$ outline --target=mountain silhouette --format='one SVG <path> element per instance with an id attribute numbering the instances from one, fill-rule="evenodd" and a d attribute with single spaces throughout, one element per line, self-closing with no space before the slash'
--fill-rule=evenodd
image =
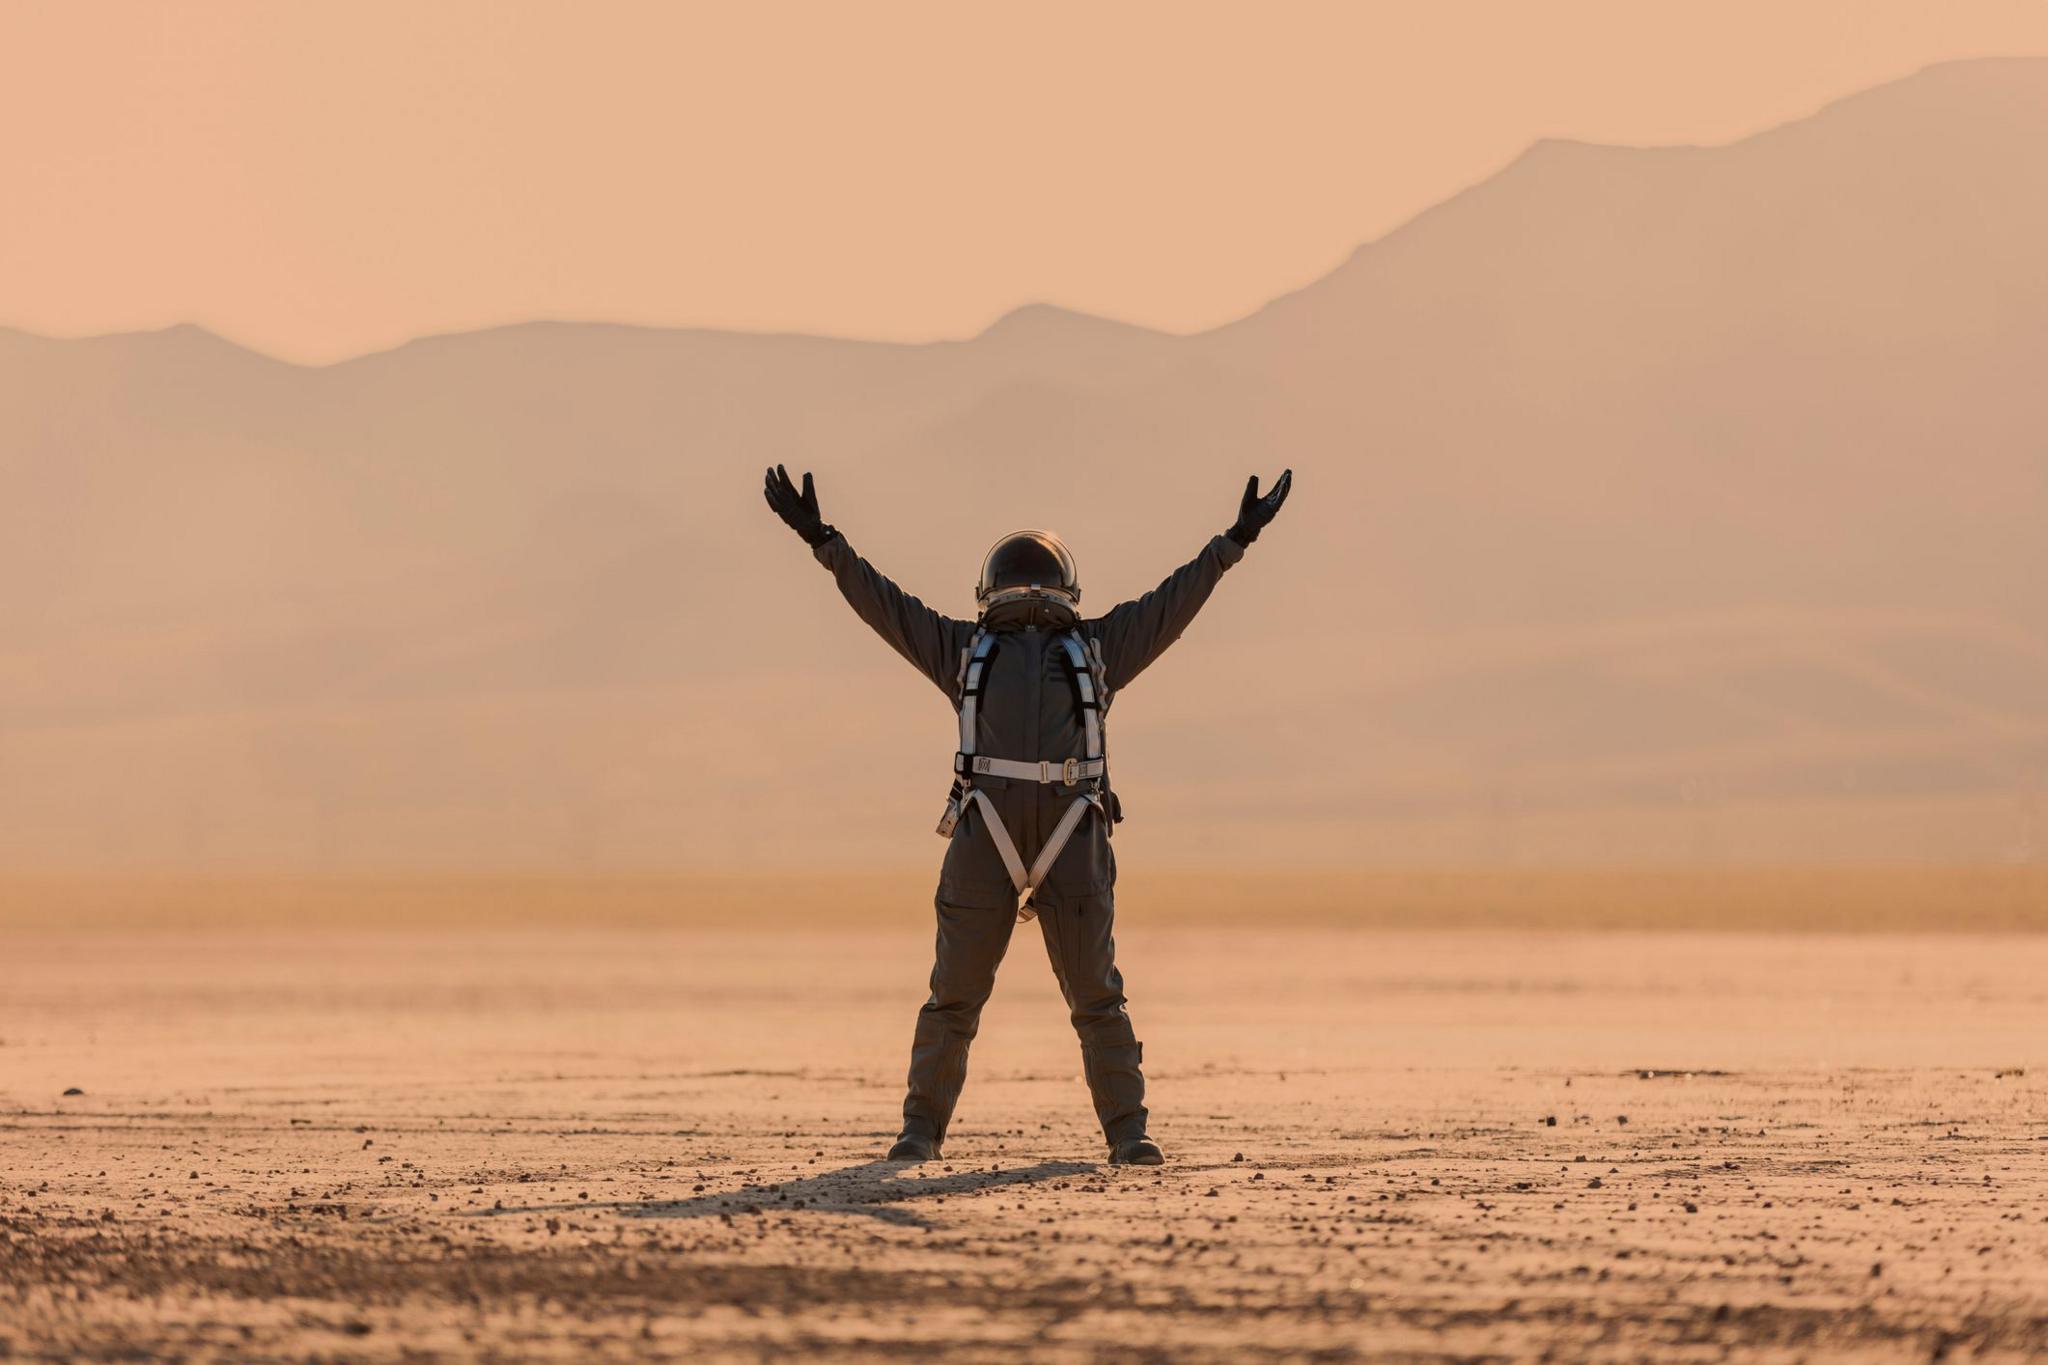
<path id="1" fill-rule="evenodd" d="M 1944 64 L 1725 147 L 1620 148 L 1551 141 L 1359 251 L 1326 276 L 1223 328 L 1178 337 L 1041 304 L 1015 310 L 975 337 L 926 345 L 552 321 L 437 337 L 325 367 L 279 363 L 193 327 L 69 341 L 0 330 L 0 854 L 11 867 L 867 868 L 913 863 L 943 790 L 952 741 L 943 705 L 859 625 L 754 491 L 765 463 L 815 469 L 826 514 L 862 553 L 935 606 L 964 616 L 981 551 L 1017 525 L 1054 525 L 1077 548 L 1089 609 L 1147 589 L 1230 520 L 1245 473 L 1297 469 L 1297 496 L 1182 642 L 1120 702 L 1113 727 L 1129 844 L 1165 862 L 2038 857 L 2048 775 L 2048 271 L 2048 60 Z"/>

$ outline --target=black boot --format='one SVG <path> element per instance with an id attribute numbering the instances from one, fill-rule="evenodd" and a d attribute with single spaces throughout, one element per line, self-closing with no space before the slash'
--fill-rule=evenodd
<path id="1" fill-rule="evenodd" d="M 1111 1148 L 1110 1163 L 1154 1166 L 1163 1165 L 1165 1157 L 1159 1146 L 1148 1137 L 1142 1135 L 1117 1141 Z"/>
<path id="2" fill-rule="evenodd" d="M 939 1142 L 928 1126 L 913 1120 L 907 1122 L 900 1136 L 888 1153 L 887 1160 L 899 1162 L 923 1162 L 937 1159 L 941 1151 Z"/>

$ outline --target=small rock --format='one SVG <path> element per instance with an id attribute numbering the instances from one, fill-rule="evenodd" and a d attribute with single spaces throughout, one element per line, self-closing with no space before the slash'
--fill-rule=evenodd
<path id="1" fill-rule="evenodd" d="M 62 1092 L 64 1096 L 68 1097 L 77 1096 L 82 1096 L 85 1092 L 80 1087 L 69 1087 Z"/>

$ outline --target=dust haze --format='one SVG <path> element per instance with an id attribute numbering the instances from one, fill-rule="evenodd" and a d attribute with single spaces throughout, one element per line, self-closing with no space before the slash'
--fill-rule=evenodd
<path id="1" fill-rule="evenodd" d="M 1296 466 L 1302 495 L 1164 664 L 1123 699 L 1113 724 L 1129 863 L 1185 872 L 1248 863 L 1339 871 L 1380 866 L 1909 861 L 2024 864 L 2041 856 L 2048 785 L 2048 552 L 2038 357 L 2048 348 L 2048 62 L 2004 60 L 1945 64 L 1729 146 L 1640 149 L 1548 142 L 1236 324 L 1185 337 L 1029 306 L 969 340 L 922 345 L 547 323 L 436 337 L 326 368 L 282 364 L 191 327 L 74 341 L 0 332 L 0 606 L 0 856 L 15 871 L 895 872 L 926 867 L 950 742 L 944 706 L 846 613 L 828 579 L 762 510 L 752 486 L 767 461 L 817 469 L 826 512 L 859 551 L 938 607 L 965 615 L 979 553 L 1014 525 L 1055 525 L 1079 554 L 1088 608 L 1145 590 L 1229 520 L 1245 470 Z M 804 796 L 863 773 L 863 801 L 821 813 Z"/>

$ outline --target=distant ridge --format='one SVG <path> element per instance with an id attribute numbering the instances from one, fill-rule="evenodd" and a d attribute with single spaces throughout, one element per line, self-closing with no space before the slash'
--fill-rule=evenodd
<path id="1" fill-rule="evenodd" d="M 276 365 L 290 366 L 295 364 L 224 337 L 204 327 L 191 323 L 177 323 L 160 328 L 90 334 L 74 337 L 55 337 L 7 326 L 0 326 L 0 338 L 13 345 L 64 345 L 105 350 L 118 348 L 135 351 L 157 348 L 240 356 Z"/>
<path id="2" fill-rule="evenodd" d="M 972 340 L 1002 339 L 1017 336 L 1068 336 L 1083 332 L 1110 333 L 1127 336 L 1158 337 L 1168 335 L 1154 329 L 1043 303 L 1032 303 L 1009 310 Z"/>
<path id="3" fill-rule="evenodd" d="M 1081 555 L 1090 611 L 1151 588 L 1228 521 L 1247 472 L 1297 469 L 1296 501 L 1117 717 L 1117 764 L 1133 848 L 1190 866 L 1245 857 L 1304 869 L 1382 862 L 2048 860 L 2048 391 L 2037 375 L 2048 335 L 2048 60 L 1948 64 L 1717 149 L 1611 149 L 1552 141 L 1368 246 L 1316 282 L 1229 326 L 1179 337 L 1042 304 L 1012 311 L 972 338 L 916 344 L 559 321 L 454 333 L 320 368 L 273 362 L 195 327 L 62 342 L 0 332 L 0 854 L 8 867 L 813 869 L 912 861 L 949 743 L 938 699 L 849 617 L 815 562 L 760 507 L 762 464 L 815 469 L 828 516 L 860 551 L 940 611 L 969 613 L 972 565 L 1014 525 L 1056 525 Z M 790 792 L 843 789 L 852 773 L 861 797 L 824 822 L 798 816 Z"/>
<path id="4" fill-rule="evenodd" d="M 1408 232 L 1445 207 L 1503 178 L 1561 154 L 1608 154 L 1623 157 L 1724 150 L 1767 139 L 1869 106 L 1962 96 L 1984 106 L 2015 90 L 2025 93 L 2048 75 L 2048 55 L 2037 57 L 1991 57 L 1937 62 L 1899 79 L 1833 98 L 1809 114 L 1722 143 L 1614 144 L 1559 137 L 1538 138 L 1495 173 L 1353 249 L 1344 263 L 1299 289 L 1286 292 L 1246 316 L 1256 316 L 1284 299 L 1306 292 L 1382 242 Z M 200 333 L 240 350 L 301 368 L 323 369 L 417 345 L 520 329 L 615 329 L 627 333 L 789 339 L 902 348 L 1007 337 L 1025 329 L 1082 328 L 1151 337 L 1180 335 L 1043 302 L 1026 302 L 1007 311 L 980 332 L 968 338 L 936 338 L 928 342 L 902 342 L 785 330 L 732 329 L 697 325 L 638 324 L 596 320 L 537 319 L 425 335 L 362 354 L 314 364 L 286 361 L 186 322 L 161 328 L 74 337 L 55 337 L 0 325 L 0 335 L 59 341 L 96 341 Z M 1186 335 L 1201 336 L 1237 325 L 1228 322 Z"/>

